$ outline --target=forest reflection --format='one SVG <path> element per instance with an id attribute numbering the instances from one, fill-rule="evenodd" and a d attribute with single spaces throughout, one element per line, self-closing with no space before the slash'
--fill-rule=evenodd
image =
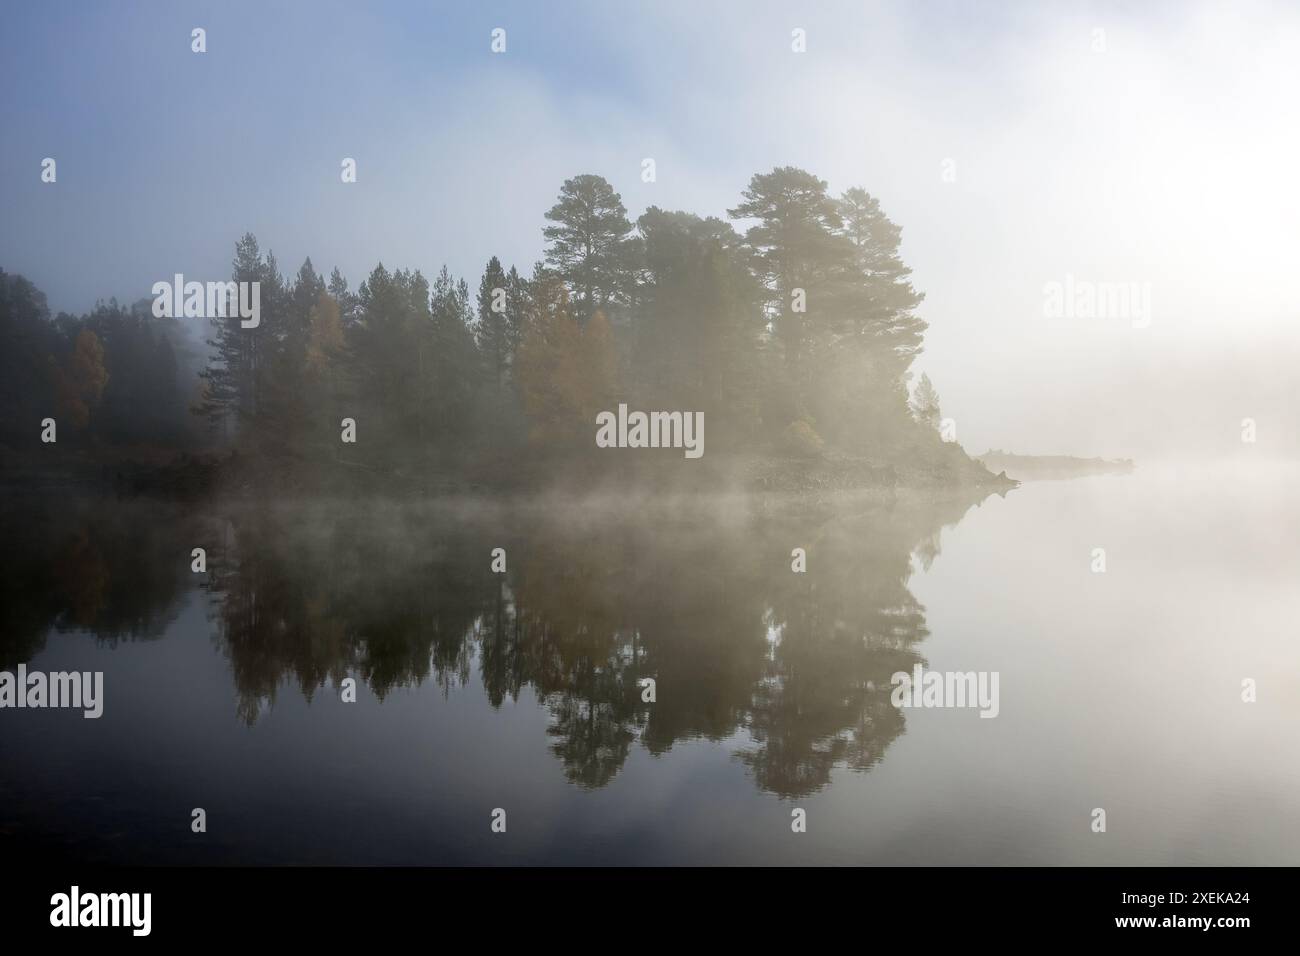
<path id="1" fill-rule="evenodd" d="M 195 587 L 205 590 L 214 641 L 231 669 L 238 720 L 254 725 L 288 688 L 310 699 L 353 677 L 382 701 L 396 689 L 432 683 L 444 694 L 483 693 L 494 708 L 531 690 L 550 714 L 549 747 L 573 785 L 598 789 L 613 780 L 637 745 L 656 755 L 694 737 L 728 742 L 761 790 L 794 797 L 824 788 L 836 767 L 869 771 L 904 730 L 904 716 L 890 704 L 890 675 L 924 661 L 917 646 L 927 634 L 924 610 L 907 587 L 914 569 L 936 558 L 941 528 L 958 521 L 974 500 L 898 496 L 817 517 L 762 513 L 721 500 L 680 511 L 659 504 L 628 510 L 626 503 L 551 502 L 511 507 L 460 502 L 435 505 L 324 501 L 197 510 L 143 502 L 26 507 L 9 518 L 11 546 L 1 551 L 3 666 L 28 660 L 61 631 L 87 631 L 106 643 L 164 638 Z M 207 573 L 191 573 L 191 548 L 206 547 Z M 807 550 L 807 572 L 792 572 L 791 550 Z M 506 572 L 491 570 L 493 548 L 506 551 Z M 653 703 L 644 699 L 643 677 L 655 681 Z"/>

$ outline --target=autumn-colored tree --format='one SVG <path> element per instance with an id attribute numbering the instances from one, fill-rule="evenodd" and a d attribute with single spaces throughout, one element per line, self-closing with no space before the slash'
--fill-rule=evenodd
<path id="1" fill-rule="evenodd" d="M 618 374 L 618 363 L 613 334 L 608 320 L 603 312 L 598 310 L 593 315 L 580 335 L 577 360 L 582 374 L 581 379 L 580 402 L 581 420 L 594 428 L 595 417 L 600 412 L 611 408 L 616 394 Z"/>
<path id="2" fill-rule="evenodd" d="M 309 330 L 305 360 L 306 373 L 318 380 L 324 377 L 333 361 L 344 345 L 343 328 L 339 304 L 332 295 L 322 292 L 318 296 L 309 314 Z"/>
<path id="3" fill-rule="evenodd" d="M 68 416 L 79 430 L 89 425 L 91 409 L 100 402 L 109 377 L 105 362 L 104 348 L 97 335 L 88 329 L 83 329 L 77 334 L 70 354 L 62 364 L 51 361 L 51 372 L 59 411 Z"/>
<path id="4" fill-rule="evenodd" d="M 616 388 L 616 355 L 608 323 L 601 311 L 594 312 L 584 330 L 572 316 L 567 288 L 554 278 L 538 280 L 518 357 L 518 381 L 521 400 L 529 425 L 529 439 L 532 444 L 572 448 L 592 439 L 596 412 L 608 409 Z"/>

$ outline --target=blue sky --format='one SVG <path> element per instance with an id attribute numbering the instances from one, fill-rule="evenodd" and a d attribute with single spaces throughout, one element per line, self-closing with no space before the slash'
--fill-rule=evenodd
<path id="1" fill-rule="evenodd" d="M 86 309 L 97 297 L 142 295 L 158 271 L 223 272 L 237 236 L 251 229 L 292 268 L 308 253 L 322 266 L 341 265 L 356 284 L 376 260 L 433 271 L 445 260 L 458 272 L 475 272 L 488 255 L 503 252 L 526 268 L 541 252 L 540 219 L 563 179 L 578 172 L 601 172 L 625 192 L 631 207 L 707 197 L 705 211 L 723 213 L 762 160 L 781 161 L 782 141 L 793 133 L 775 113 L 738 143 L 714 122 L 719 112 L 762 94 L 749 83 L 756 70 L 799 79 L 785 21 L 809 30 L 813 55 L 835 51 L 858 57 L 867 70 L 882 42 L 864 5 L 719 4 L 218 3 L 59 3 L 14 5 L 0 45 L 8 145 L 0 158 L 6 213 L 19 228 L 5 230 L 0 262 L 46 287 L 55 308 Z M 925 35 L 915 50 L 933 63 L 936 82 L 974 61 L 997 26 L 959 4 L 932 4 L 922 21 L 904 3 L 894 36 Z M 32 173 L 46 155 L 59 161 L 58 189 L 46 189 Z M 656 191 L 640 189 L 639 162 L 654 155 L 661 167 Z M 683 182 L 683 161 L 717 181 L 716 194 Z M 355 188 L 339 184 L 338 167 L 344 155 L 358 159 L 360 176 Z M 490 54 L 490 30 L 507 29 L 507 53 Z M 190 52 L 190 29 L 206 28 L 208 52 Z M 490 231 L 466 222 L 478 208 L 494 224 Z M 773 28 L 754 28 L 762 13 Z"/>
<path id="2" fill-rule="evenodd" d="M 227 276 L 236 238 L 251 230 L 291 274 L 308 254 L 322 272 L 338 266 L 355 287 L 377 262 L 434 273 L 444 263 L 474 283 L 491 254 L 527 270 L 541 254 L 543 216 L 565 177 L 592 171 L 611 180 L 635 217 L 650 204 L 724 216 L 752 174 L 789 163 L 809 168 L 840 189 L 865 186 L 899 224 L 931 329 L 919 367 L 931 373 L 967 447 L 993 445 L 1045 452 L 1132 453 L 1183 427 L 1174 417 L 1197 377 L 1228 377 L 1234 404 L 1295 405 L 1297 386 L 1269 363 L 1296 357 L 1300 296 L 1287 277 L 1295 268 L 1300 210 L 1294 106 L 1300 95 L 1300 12 L 1286 3 L 886 2 L 816 3 L 52 2 L 9 2 L 0 36 L 0 268 L 25 274 L 47 292 L 53 310 L 85 311 L 100 297 L 131 301 L 177 271 L 198 279 Z M 1065 277 L 1151 282 L 1157 320 L 1142 334 L 1118 324 L 1043 321 L 1042 285 Z M 343 157 L 358 160 L 358 183 L 338 181 Z M 58 184 L 40 183 L 40 161 L 58 160 Z M 190 30 L 206 28 L 208 53 L 191 53 Z M 492 28 L 507 29 L 508 52 L 490 53 Z M 791 53 L 790 30 L 806 29 L 808 53 Z M 639 181 L 644 157 L 656 159 L 657 182 Z M 1222 401 L 1201 413 L 1241 418 Z M 943 161 L 955 162 L 955 183 L 939 178 Z M 1177 387 L 1160 382 L 1169 367 L 1182 371 Z"/>

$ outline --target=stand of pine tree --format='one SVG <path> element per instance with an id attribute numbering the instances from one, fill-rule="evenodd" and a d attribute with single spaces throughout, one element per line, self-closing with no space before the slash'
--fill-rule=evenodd
<path id="1" fill-rule="evenodd" d="M 926 376 L 909 396 L 912 361 L 921 351 L 926 324 L 915 312 L 922 302 L 899 255 L 901 231 L 862 188 L 832 197 L 824 180 L 788 166 L 752 177 L 729 221 L 652 207 L 632 223 L 617 192 L 601 176 L 580 175 L 564 183 L 543 232 L 547 252 L 526 277 L 492 256 L 475 290 L 443 267 L 431 283 L 420 271 L 376 266 L 354 291 L 336 268 L 327 281 L 308 258 L 291 280 L 250 233 L 237 242 L 231 279 L 260 284 L 261 322 L 250 330 L 238 318 L 156 318 L 145 299 L 126 308 L 113 301 L 84 316 L 50 315 L 43 294 L 22 277 L 0 273 L 0 450 L 10 477 L 36 471 L 138 491 L 323 491 L 374 487 L 430 494 L 453 490 L 525 490 L 544 486 L 784 489 L 999 483 L 940 433 L 938 394 Z M 666 449 L 598 449 L 595 416 L 619 405 L 704 413 L 708 452 L 696 461 Z M 41 442 L 41 422 L 57 421 L 57 443 Z"/>

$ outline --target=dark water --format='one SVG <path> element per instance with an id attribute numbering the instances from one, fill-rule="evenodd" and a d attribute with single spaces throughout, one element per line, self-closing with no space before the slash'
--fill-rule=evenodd
<path id="1" fill-rule="evenodd" d="M 0 710 L 0 851 L 93 861 L 191 863 L 1293 863 L 1300 846 L 1293 823 L 1300 808 L 1300 554 L 1294 472 L 1177 472 L 1028 484 L 999 499 L 899 497 L 802 515 L 738 500 L 536 502 L 513 507 L 477 502 L 326 501 L 189 508 L 145 502 L 11 501 L 4 510 L 2 659 L 5 669 L 104 671 L 104 717 L 93 721 L 69 710 Z M 1000 672 L 998 718 L 963 709 L 899 710 L 890 703 L 890 675 L 921 662 L 934 669 Z M 190 572 L 191 548 L 207 548 L 208 573 Z M 808 573 L 791 572 L 791 548 L 807 549 Z M 1091 572 L 1092 548 L 1107 548 L 1107 573 Z M 193 807 L 207 810 L 208 832 L 190 832 Z M 1242 703 L 1241 679 L 1257 680 L 1259 701 Z M 1107 833 L 1090 832 L 1094 807 L 1107 809 Z M 807 833 L 791 832 L 791 809 L 807 811 Z M 493 809 L 506 809 L 507 833 L 491 832 Z M 489 568 L 496 547 L 507 551 L 507 573 Z M 346 677 L 357 681 L 356 703 L 340 700 Z M 655 702 L 645 702 L 638 679 L 655 679 Z"/>

